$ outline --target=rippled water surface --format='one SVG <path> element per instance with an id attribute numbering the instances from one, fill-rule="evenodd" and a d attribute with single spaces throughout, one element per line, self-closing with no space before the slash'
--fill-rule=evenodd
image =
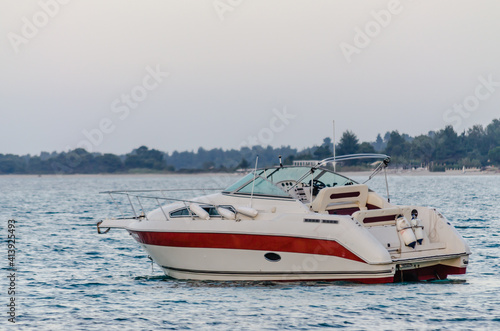
<path id="1" fill-rule="evenodd" d="M 398 204 L 415 204 L 438 207 L 468 242 L 473 253 L 467 273 L 444 281 L 374 285 L 364 285 L 349 283 L 276 283 L 180 281 L 166 278 L 157 266 L 152 267 L 145 253 L 125 231 L 113 230 L 105 235 L 97 235 L 95 224 L 104 217 L 120 215 L 107 197 L 97 193 L 104 190 L 203 187 L 223 187 L 238 179 L 233 176 L 204 176 L 182 176 L 0 177 L 0 237 L 2 241 L 1 307 L 0 329 L 41 330 L 134 330 L 179 329 L 255 330 L 344 328 L 363 329 L 500 329 L 500 206 L 500 176 L 413 177 L 393 176 L 389 177 L 391 201 Z M 6 236 L 8 219 L 17 219 L 16 237 L 16 302 L 17 324 L 13 325 L 7 321 L 8 281 Z M 375 178 L 369 186 L 385 196 L 385 185 L 382 178 Z"/>

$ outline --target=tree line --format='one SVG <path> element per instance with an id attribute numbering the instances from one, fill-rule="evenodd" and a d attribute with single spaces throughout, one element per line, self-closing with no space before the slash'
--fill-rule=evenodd
<path id="1" fill-rule="evenodd" d="M 142 146 L 125 155 L 90 153 L 81 148 L 65 152 L 43 152 L 36 156 L 26 155 L 0 154 L 0 174 L 85 174 L 118 173 L 172 172 L 181 173 L 204 172 L 228 172 L 236 170 L 253 168 L 257 155 L 259 159 L 259 166 L 276 165 L 278 161 L 278 155 L 282 155 L 284 164 L 290 164 L 295 160 L 319 160 L 332 156 L 333 145 L 331 138 L 325 138 L 322 144 L 299 150 L 286 146 L 276 148 L 257 146 L 226 150 L 218 148 L 206 150 L 201 147 L 196 151 L 188 151 L 168 153 Z M 414 137 L 398 131 L 386 132 L 383 137 L 380 133 L 373 142 L 360 142 L 355 133 L 347 130 L 343 133 L 336 147 L 337 155 L 361 153 L 383 153 L 392 156 L 392 164 L 401 167 L 429 167 L 430 170 L 439 171 L 449 168 L 500 166 L 500 119 L 495 119 L 486 127 L 476 125 L 459 134 L 449 125 L 443 129 Z"/>

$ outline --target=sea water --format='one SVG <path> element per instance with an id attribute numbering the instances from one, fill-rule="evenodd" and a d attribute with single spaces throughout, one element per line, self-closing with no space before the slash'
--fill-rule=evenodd
<path id="1" fill-rule="evenodd" d="M 95 223 L 108 216 L 121 216 L 108 196 L 98 193 L 105 190 L 144 189 L 168 189 L 198 187 L 224 187 L 239 178 L 227 175 L 148 176 L 36 176 L 0 177 L 0 230 L 1 246 L 0 329 L 25 330 L 178 330 L 305 330 L 329 328 L 364 329 L 500 329 L 500 176 L 389 176 L 390 198 L 393 203 L 433 206 L 443 213 L 470 245 L 472 253 L 466 275 L 450 276 L 448 280 L 427 282 L 368 285 L 345 282 L 297 282 L 291 283 L 251 282 L 180 281 L 165 277 L 159 267 L 150 263 L 146 254 L 126 231 L 115 229 L 104 235 L 97 235 Z M 8 222 L 15 218 L 15 294 L 9 293 L 11 285 L 7 243 Z M 382 176 L 369 181 L 370 187 L 385 196 L 385 183 Z M 9 305 L 13 297 L 15 301 L 15 319 L 9 322 Z"/>

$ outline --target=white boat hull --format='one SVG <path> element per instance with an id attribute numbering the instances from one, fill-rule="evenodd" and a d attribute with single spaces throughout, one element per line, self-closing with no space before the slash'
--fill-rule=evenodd
<path id="1" fill-rule="evenodd" d="M 235 281 L 285 281 L 338 280 L 378 283 L 392 282 L 394 276 L 395 268 L 390 265 L 373 266 L 365 263 L 332 256 L 283 252 L 276 252 L 280 257 L 280 261 L 272 262 L 266 260 L 265 255 L 269 251 L 206 248 L 186 248 L 143 245 L 144 248 L 158 265 L 162 267 L 167 276 L 180 279 Z"/>
<path id="2" fill-rule="evenodd" d="M 467 254 L 441 255 L 414 257 L 370 264 L 334 240 L 322 240 L 311 238 L 283 236 L 272 236 L 225 233 L 204 233 L 144 232 L 128 230 L 134 237 L 168 276 L 178 279 L 232 281 L 351 281 L 365 283 L 387 283 L 396 281 L 415 280 L 444 279 L 450 274 L 465 274 L 468 258 Z M 270 260 L 265 256 L 273 253 L 276 260 Z"/>

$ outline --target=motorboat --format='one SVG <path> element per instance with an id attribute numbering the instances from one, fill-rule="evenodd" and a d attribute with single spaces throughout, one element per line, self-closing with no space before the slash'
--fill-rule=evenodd
<path id="1" fill-rule="evenodd" d="M 101 192 L 108 194 L 122 212 L 122 217 L 104 219 L 97 224 L 98 233 L 105 233 L 112 228 L 125 229 L 133 237 L 167 276 L 178 279 L 232 281 L 349 281 L 365 283 L 382 283 L 446 279 L 448 275 L 465 274 L 470 254 L 469 246 L 446 218 L 435 208 L 411 205 L 397 205 L 370 189 L 366 183 L 359 183 L 334 171 L 333 166 L 340 162 L 362 158 L 381 158 L 373 175 L 386 169 L 390 159 L 387 155 L 353 155 L 326 159 L 309 166 L 292 166 L 280 164 L 272 167 L 256 168 L 227 188 L 192 198 L 175 195 L 171 190 L 123 191 Z M 126 216 L 123 212 L 124 205 L 120 197 L 130 204 L 132 216 Z M 144 207 L 144 201 L 154 202 L 149 212 Z"/>

